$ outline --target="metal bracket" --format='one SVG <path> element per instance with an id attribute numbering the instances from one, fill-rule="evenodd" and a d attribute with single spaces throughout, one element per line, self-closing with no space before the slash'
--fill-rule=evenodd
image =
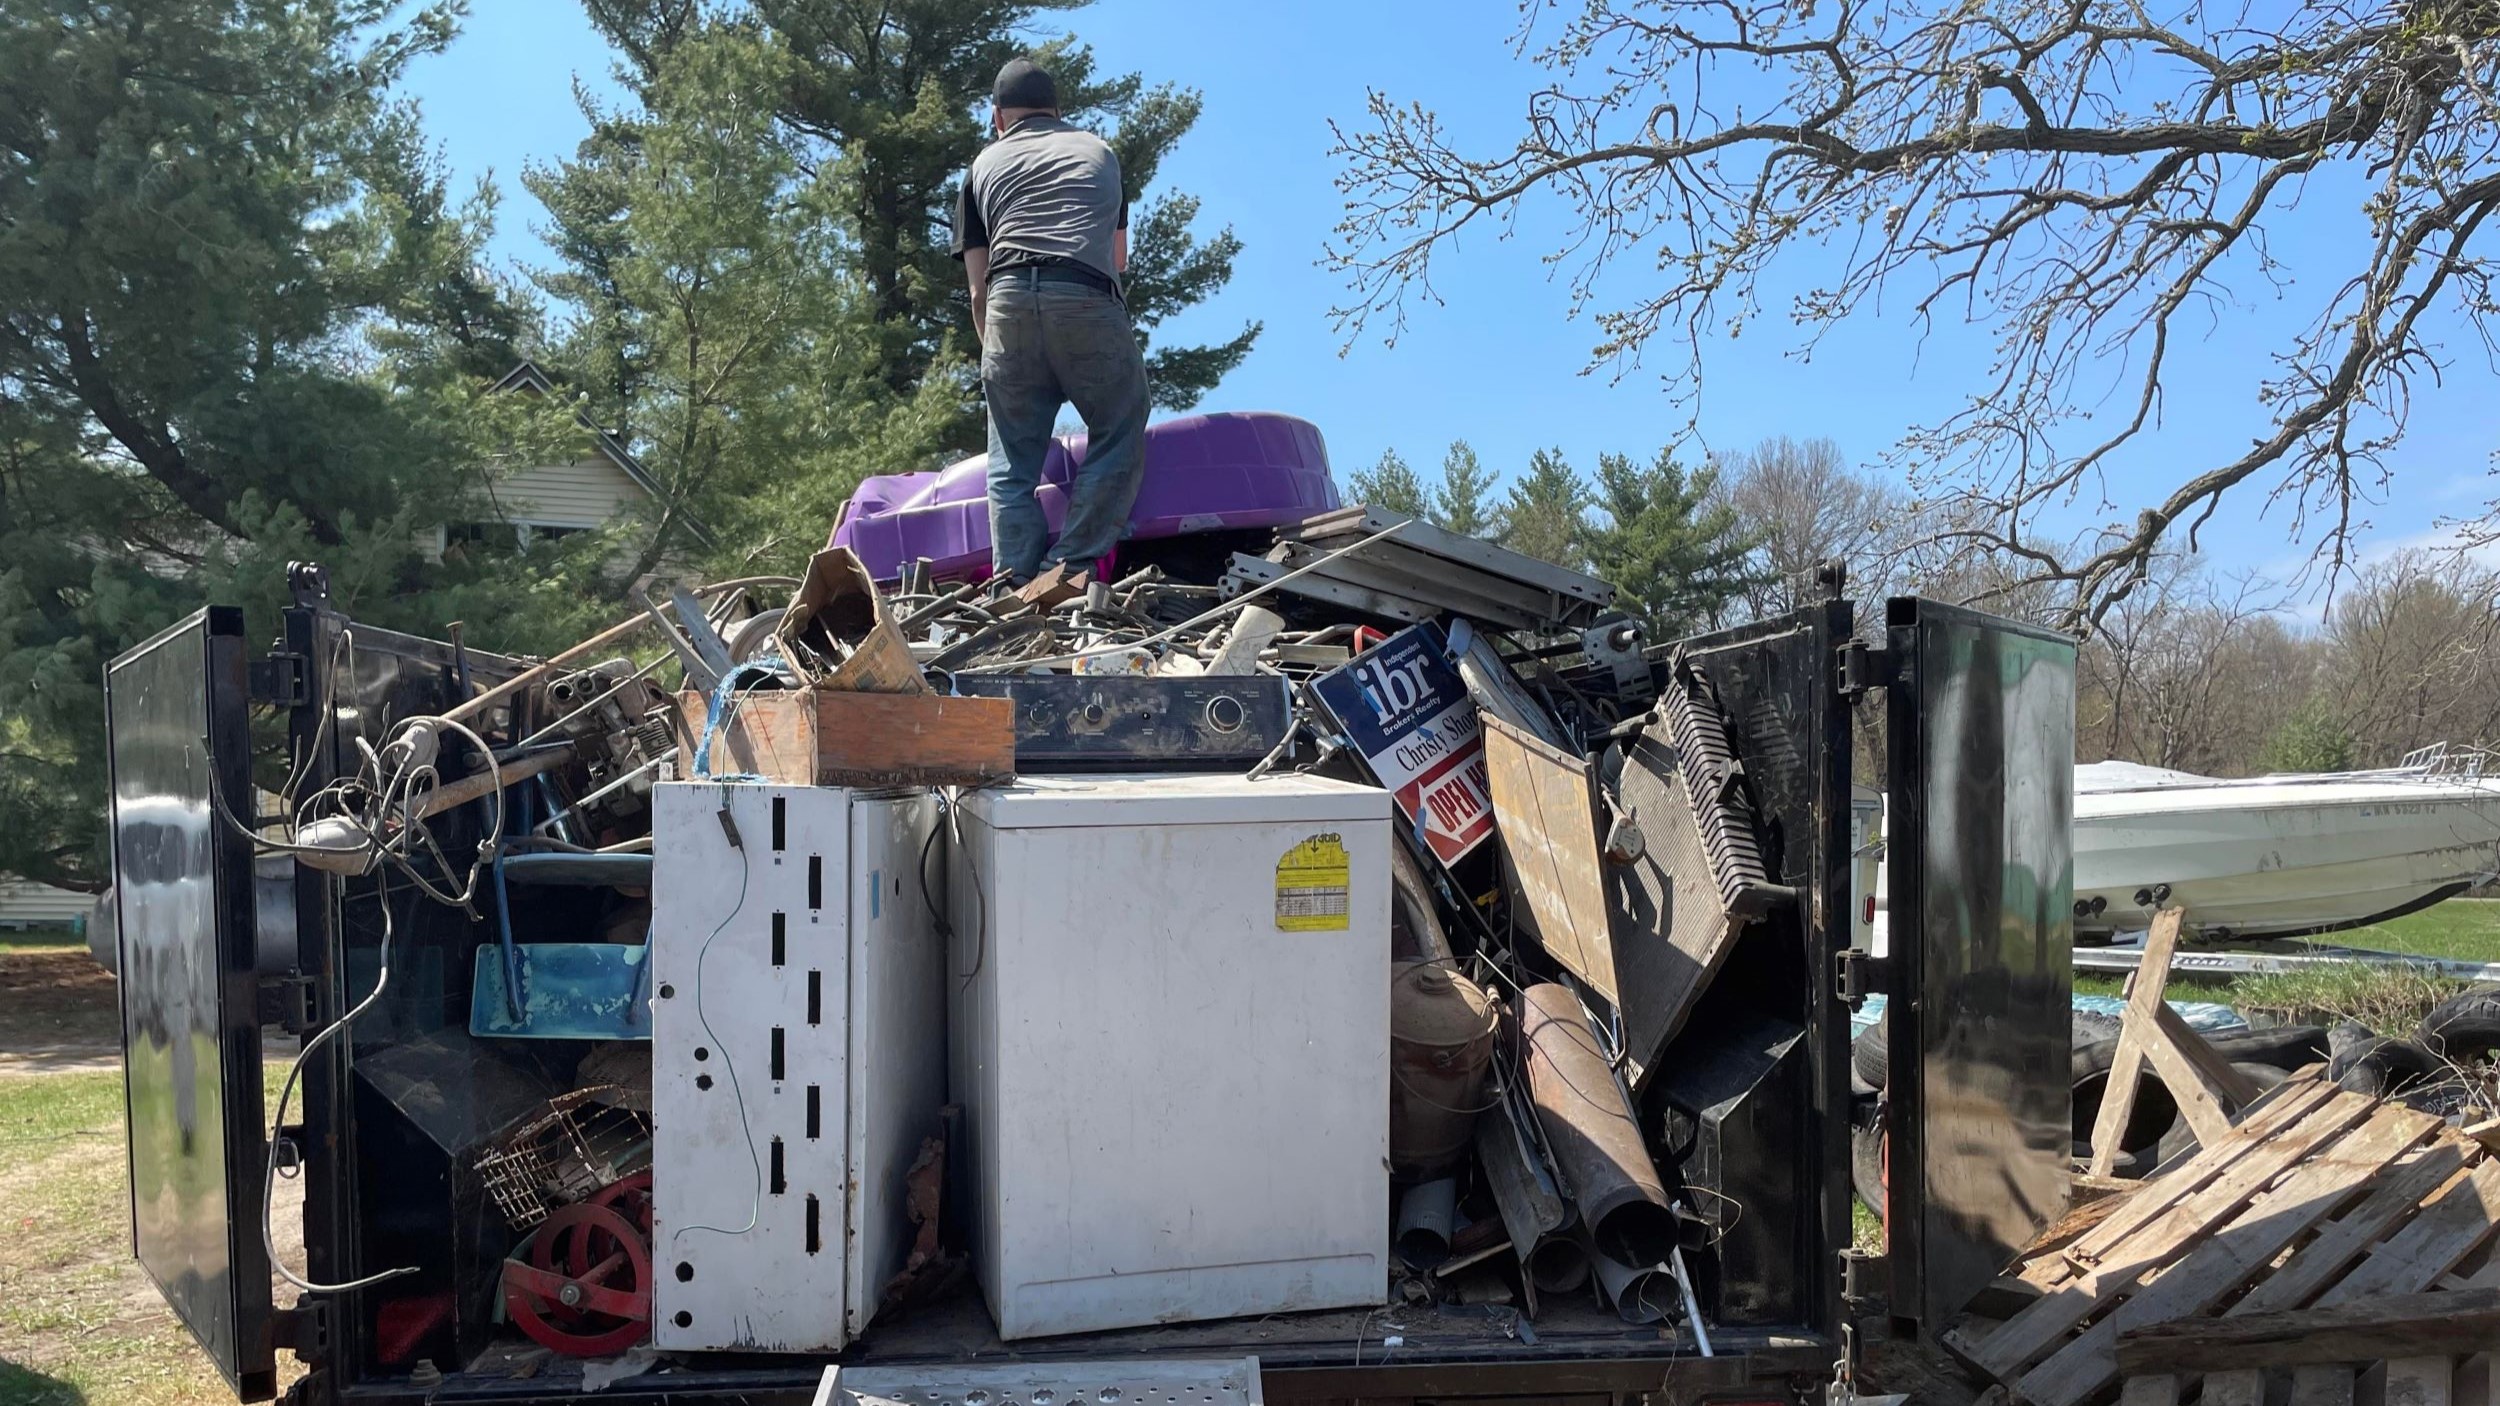
<path id="1" fill-rule="evenodd" d="M 304 655 L 285 651 L 273 651 L 265 657 L 247 662 L 247 690 L 250 701 L 288 708 L 298 707 L 310 701 L 309 662 Z"/>
<path id="2" fill-rule="evenodd" d="M 263 1024 L 278 1024 L 290 1034 L 301 1037 L 317 1025 L 317 1009 L 313 977 L 300 973 L 292 973 L 283 977 L 263 979 L 258 988 L 260 1017 Z"/>
<path id="3" fill-rule="evenodd" d="M 292 1352 L 309 1365 L 318 1366 L 326 1362 L 330 1352 L 332 1326 L 330 1304 L 326 1298 L 308 1296 L 295 1307 L 275 1309 L 271 1319 L 274 1345 Z"/>
<path id="4" fill-rule="evenodd" d="M 1890 678 L 1891 652 L 1883 647 L 1870 645 L 1864 639 L 1852 639 L 1838 648 L 1841 658 L 1839 694 L 1844 700 L 1854 702 L 1869 692 L 1895 682 Z"/>
<path id="5" fill-rule="evenodd" d="M 301 608 L 324 609 L 329 608 L 328 580 L 325 567 L 316 562 L 290 561 L 286 569 L 286 578 L 294 604 Z"/>
<path id="6" fill-rule="evenodd" d="M 1892 963 L 1891 957 L 1879 957 L 1859 949 L 1843 949 L 1835 954 L 1835 988 L 1841 1000 L 1853 1006 L 1873 994 L 1890 994 Z"/>
<path id="7" fill-rule="evenodd" d="M 1852 1247 L 1840 1251 L 1843 1299 L 1851 1317 L 1864 1316 L 1878 1311 L 1888 1296 L 1889 1262 L 1884 1254 L 1863 1252 Z M 1854 1333 L 1850 1344 L 1854 1350 Z"/>

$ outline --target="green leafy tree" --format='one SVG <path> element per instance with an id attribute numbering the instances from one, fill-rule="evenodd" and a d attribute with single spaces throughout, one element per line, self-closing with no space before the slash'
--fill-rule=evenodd
<path id="1" fill-rule="evenodd" d="M 1584 535 L 1589 570 L 1618 588 L 1618 604 L 1642 620 L 1653 639 L 1675 638 L 1718 621 L 1729 605 L 1765 582 L 1769 570 L 1751 559 L 1758 542 L 1741 528 L 1737 512 L 1717 492 L 1717 470 L 1706 467 L 1690 474 L 1664 450 L 1645 466 L 1622 454 L 1601 454 L 1596 475 L 1595 505 L 1603 520 Z"/>
<path id="2" fill-rule="evenodd" d="M 1466 537 L 1491 538 L 1497 526 L 1491 499 L 1495 476 L 1483 467 L 1473 448 L 1464 440 L 1454 440 L 1445 455 L 1440 484 L 1432 491 L 1432 516 L 1435 524 Z"/>
<path id="3" fill-rule="evenodd" d="M 486 378 L 508 368 L 531 315 L 477 267 L 492 200 L 452 201 L 393 85 L 408 63 L 449 41 L 455 6 L 404 10 L 389 0 L 156 0 L 142 7 L 65 7 L 52 0 L 0 0 L 0 871 L 88 889 L 103 883 L 104 743 L 98 680 L 103 662 L 209 599 L 265 610 L 279 602 L 288 558 L 318 558 L 330 567 L 337 599 L 380 624 L 440 626 L 446 602 L 481 608 L 506 595 L 481 583 L 520 574 L 509 556 L 433 565 L 416 545 L 479 489 L 496 456 L 532 453 L 545 423 L 520 397 L 487 397 Z M 528 646 L 533 625 L 509 608 L 462 610 L 487 647 Z"/>
<path id="4" fill-rule="evenodd" d="M 1432 514 L 1424 486 L 1413 470 L 1393 448 L 1385 451 L 1376 465 L 1368 470 L 1356 470 L 1349 476 L 1348 501 L 1379 507 L 1415 518 L 1431 520 Z"/>
<path id="5" fill-rule="evenodd" d="M 1512 484 L 1499 509 L 1496 541 L 1503 546 L 1541 560 L 1576 569 L 1585 565 L 1586 511 L 1591 501 L 1589 485 L 1556 449 L 1534 451 L 1526 472 Z"/>
<path id="6" fill-rule="evenodd" d="M 978 449 L 985 435 L 970 351 L 977 346 L 961 270 L 948 253 L 955 186 L 986 140 L 987 94 L 998 67 L 1033 48 L 1029 36 L 1041 13 L 1078 7 L 1065 0 L 760 0 L 744 7 L 708 6 L 689 0 L 588 0 L 589 15 L 647 86 L 673 49 L 729 23 L 760 27 L 788 57 L 789 68 L 772 92 L 798 164 L 815 175 L 844 232 L 843 258 L 860 282 L 877 369 L 892 398 L 915 398 L 929 380 L 942 379 L 955 390 L 955 411 L 944 440 L 956 448 Z M 1157 406 L 1175 410 L 1193 405 L 1247 356 L 1261 329 L 1255 322 L 1227 341 L 1204 345 L 1162 345 L 1151 333 L 1173 315 L 1210 297 L 1228 283 L 1240 244 L 1228 228 L 1202 241 L 1192 230 L 1200 204 L 1178 192 L 1144 200 L 1161 164 L 1201 115 L 1200 95 L 1166 85 L 1149 88 L 1138 75 L 1097 76 L 1089 49 L 1064 39 L 1042 46 L 1041 57 L 1054 70 L 1068 117 L 1101 132 L 1118 153 L 1133 209 L 1127 303 L 1148 349 L 1149 384 Z"/>
<path id="7" fill-rule="evenodd" d="M 2265 738 L 2259 753 L 2259 767 L 2266 772 L 2310 773 L 2350 770 L 2356 764 L 2354 738 L 2325 697 L 2312 696 Z"/>
<path id="8" fill-rule="evenodd" d="M 661 484 L 652 512 L 620 533 L 617 576 L 630 580 L 667 563 L 709 564 L 736 571 L 794 567 L 822 540 L 843 496 L 871 469 L 917 467 L 937 453 L 960 400 L 958 388 L 933 381 L 899 397 L 888 386 L 865 286 L 848 258 L 837 189 L 808 167 L 776 104 L 800 70 L 779 38 L 752 25 L 701 21 L 655 50 L 625 112 L 586 104 L 594 127 L 570 161 L 531 169 L 524 177 L 556 217 L 548 236 L 560 262 L 536 275 L 541 287 L 574 311 L 556 358 L 587 395 L 595 418 L 625 435 Z"/>

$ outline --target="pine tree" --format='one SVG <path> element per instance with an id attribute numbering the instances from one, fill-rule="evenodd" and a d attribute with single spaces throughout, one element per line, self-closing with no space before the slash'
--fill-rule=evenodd
<path id="1" fill-rule="evenodd" d="M 516 618 L 510 558 L 432 564 L 416 543 L 478 496 L 492 454 L 533 452 L 546 419 L 522 397 L 485 395 L 530 329 L 531 311 L 478 269 L 492 198 L 454 201 L 393 87 L 409 62 L 448 43 L 456 5 L 403 11 L 385 0 L 298 0 L 288 5 L 158 0 L 118 18 L 70 21 L 48 0 L 0 0 L 0 82 L 15 139 L 0 142 L 0 761 L 0 871 L 83 888 L 104 883 L 104 741 L 98 685 L 103 662 L 208 601 L 247 606 L 254 635 L 272 628 L 289 558 L 317 558 L 330 568 L 334 599 L 377 625 L 437 629 L 456 609 L 482 648 L 536 647 L 535 626 L 567 624 L 561 598 L 542 622 Z"/>
<path id="2" fill-rule="evenodd" d="M 1513 483 L 1500 508 L 1496 540 L 1502 546 L 1554 564 L 1577 569 L 1585 562 L 1586 510 L 1591 500 L 1588 485 L 1563 457 L 1559 449 L 1534 451 L 1527 471 Z"/>
<path id="3" fill-rule="evenodd" d="M 1584 533 L 1589 570 L 1617 588 L 1619 605 L 1643 621 L 1653 639 L 1671 639 L 1716 622 L 1729 603 L 1764 579 L 1764 570 L 1748 560 L 1757 543 L 1741 529 L 1734 509 L 1716 496 L 1716 470 L 1706 467 L 1690 474 L 1664 449 L 1645 467 L 1622 453 L 1600 455 L 1594 503 L 1604 520 Z"/>
<path id="4" fill-rule="evenodd" d="M 1412 469 L 1393 448 L 1385 451 L 1371 470 L 1356 470 L 1349 476 L 1348 501 L 1369 505 L 1414 518 L 1430 520 L 1432 513 L 1423 484 Z"/>
<path id="5" fill-rule="evenodd" d="M 801 167 L 817 174 L 822 197 L 844 227 L 844 262 L 861 283 L 875 361 L 890 396 L 911 399 L 932 379 L 944 379 L 957 394 L 945 442 L 968 451 L 982 446 L 984 431 L 972 358 L 978 345 L 962 271 L 948 251 L 955 188 L 987 139 L 988 92 L 999 66 L 1032 49 L 1027 37 L 1041 12 L 1077 8 L 1083 0 L 753 0 L 751 18 L 789 57 L 791 66 L 774 99 Z M 1193 405 L 1247 355 L 1261 328 L 1254 322 L 1223 343 L 1155 346 L 1150 332 L 1173 315 L 1206 299 L 1226 285 L 1241 244 L 1228 228 L 1201 242 L 1191 229 L 1200 203 L 1177 191 L 1144 201 L 1160 165 L 1200 116 L 1200 95 L 1168 86 L 1148 88 L 1136 74 L 1096 77 L 1089 49 L 1066 38 L 1044 46 L 1038 57 L 1055 73 L 1069 120 L 1098 129 L 1118 153 L 1132 209 L 1127 303 L 1148 351 L 1149 384 L 1157 406 L 1173 410 Z M 672 49 L 728 24 L 749 25 L 749 15 L 721 18 L 693 0 L 587 0 L 590 15 L 646 85 Z"/>
<path id="6" fill-rule="evenodd" d="M 1464 440 L 1454 440 L 1445 455 L 1440 485 L 1432 491 L 1432 518 L 1436 525 L 1463 536 L 1489 540 L 1496 528 L 1495 515 L 1489 501 L 1495 477 L 1482 466 L 1473 448 Z"/>

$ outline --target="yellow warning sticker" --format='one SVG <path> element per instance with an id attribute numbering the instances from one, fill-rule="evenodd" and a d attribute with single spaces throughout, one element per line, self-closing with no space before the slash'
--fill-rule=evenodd
<path id="1" fill-rule="evenodd" d="M 1342 931 L 1350 927 L 1350 856 L 1338 833 L 1316 834 L 1291 848 L 1277 863 L 1275 883 L 1275 923 L 1279 930 L 1291 932 Z"/>

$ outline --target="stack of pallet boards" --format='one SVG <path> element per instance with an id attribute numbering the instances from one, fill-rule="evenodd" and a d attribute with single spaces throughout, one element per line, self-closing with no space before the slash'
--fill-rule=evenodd
<path id="1" fill-rule="evenodd" d="M 2267 1093 L 2224 1138 L 2127 1193 L 2084 1205 L 2033 1245 L 1980 1308 L 2008 1316 L 1964 1318 L 1944 1334 L 1944 1346 L 2020 1401 L 2040 1406 L 2169 1406 L 2197 1399 L 2209 1406 L 2323 1406 L 2327 1403 L 2500 1406 L 2500 1255 L 2492 1242 L 2500 1220 L 2500 1158 L 2435 1115 L 2338 1089 L 2312 1069 Z"/>

